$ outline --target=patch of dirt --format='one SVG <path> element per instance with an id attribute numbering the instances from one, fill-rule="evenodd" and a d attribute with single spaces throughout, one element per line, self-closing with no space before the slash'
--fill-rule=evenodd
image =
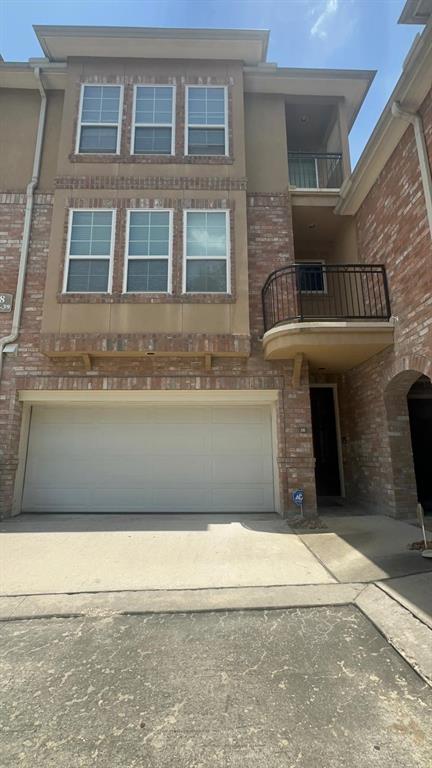
<path id="1" fill-rule="evenodd" d="M 328 526 L 326 524 L 321 518 L 317 516 L 312 518 L 306 518 L 299 516 L 293 519 L 288 521 L 289 527 L 296 529 L 321 530 L 328 530 Z"/>
<path id="2" fill-rule="evenodd" d="M 423 540 L 419 540 L 421 541 L 415 541 L 408 545 L 408 549 L 411 550 L 415 550 L 422 551 L 426 549 L 431 550 L 432 550 L 432 541 L 428 541 L 426 548 Z"/>

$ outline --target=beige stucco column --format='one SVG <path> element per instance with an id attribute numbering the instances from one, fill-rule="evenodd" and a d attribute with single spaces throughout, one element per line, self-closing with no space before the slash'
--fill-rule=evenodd
<path id="1" fill-rule="evenodd" d="M 342 156 L 343 177 L 345 181 L 350 175 L 351 171 L 350 151 L 348 137 L 348 125 L 346 113 L 346 102 L 344 98 L 338 102 L 338 121 L 340 136 Z"/>

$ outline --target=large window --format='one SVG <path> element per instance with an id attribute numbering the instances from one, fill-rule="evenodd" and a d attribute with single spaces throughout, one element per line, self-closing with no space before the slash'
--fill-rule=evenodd
<path id="1" fill-rule="evenodd" d="M 64 288 L 65 292 L 107 292 L 111 291 L 113 243 L 113 233 L 115 218 L 115 212 L 111 210 L 100 210 L 96 211 L 82 210 L 72 210 L 70 214 L 67 260 Z"/>
<path id="2" fill-rule="evenodd" d="M 183 290 L 192 293 L 224 293 L 230 291 L 229 260 L 229 215 L 227 211 L 185 211 L 185 230 L 184 239 L 185 261 Z"/>
<path id="3" fill-rule="evenodd" d="M 228 155 L 227 105 L 227 89 L 223 86 L 210 86 L 205 87 L 197 86 L 188 86 L 186 90 L 186 104 L 187 102 L 185 152 L 189 155 Z"/>
<path id="4" fill-rule="evenodd" d="M 128 211 L 127 244 L 127 253 L 124 288 L 124 292 L 171 292 L 171 267 L 172 211 L 151 211 Z"/>
<path id="5" fill-rule="evenodd" d="M 134 121 L 132 143 L 132 154 L 175 154 L 174 122 L 175 106 L 174 86 L 136 86 L 134 98 Z"/>
<path id="6" fill-rule="evenodd" d="M 86 85 L 82 85 L 80 111 L 76 151 L 80 153 L 103 154 L 118 154 L 120 147 L 120 124 L 122 93 L 122 87 L 118 85 Z"/>

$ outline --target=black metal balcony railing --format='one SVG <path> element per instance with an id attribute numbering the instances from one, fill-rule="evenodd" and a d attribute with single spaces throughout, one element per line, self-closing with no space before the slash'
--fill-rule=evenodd
<path id="1" fill-rule="evenodd" d="M 265 331 L 283 323 L 321 320 L 326 321 L 388 321 L 391 314 L 385 268 L 381 265 L 330 265 L 305 263 L 286 266 L 270 274 L 262 290 L 264 326 Z"/>
<path id="2" fill-rule="evenodd" d="M 296 151 L 288 152 L 289 176 L 290 184 L 299 188 L 306 189 L 339 189 L 343 181 L 342 153 L 313 153 Z"/>

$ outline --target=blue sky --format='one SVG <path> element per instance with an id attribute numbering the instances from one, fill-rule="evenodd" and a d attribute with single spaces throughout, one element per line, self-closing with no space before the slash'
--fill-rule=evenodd
<path id="1" fill-rule="evenodd" d="M 352 158 L 355 163 L 373 128 L 400 74 L 403 61 L 415 36 L 422 28 L 396 24 L 405 0 L 0 0 L 0 51 L 6 61 L 22 61 L 42 54 L 32 29 L 32 24 L 114 25 L 137 26 L 265 28 L 271 31 L 268 60 L 277 62 L 279 66 L 377 69 L 378 73 L 350 136 Z"/>

